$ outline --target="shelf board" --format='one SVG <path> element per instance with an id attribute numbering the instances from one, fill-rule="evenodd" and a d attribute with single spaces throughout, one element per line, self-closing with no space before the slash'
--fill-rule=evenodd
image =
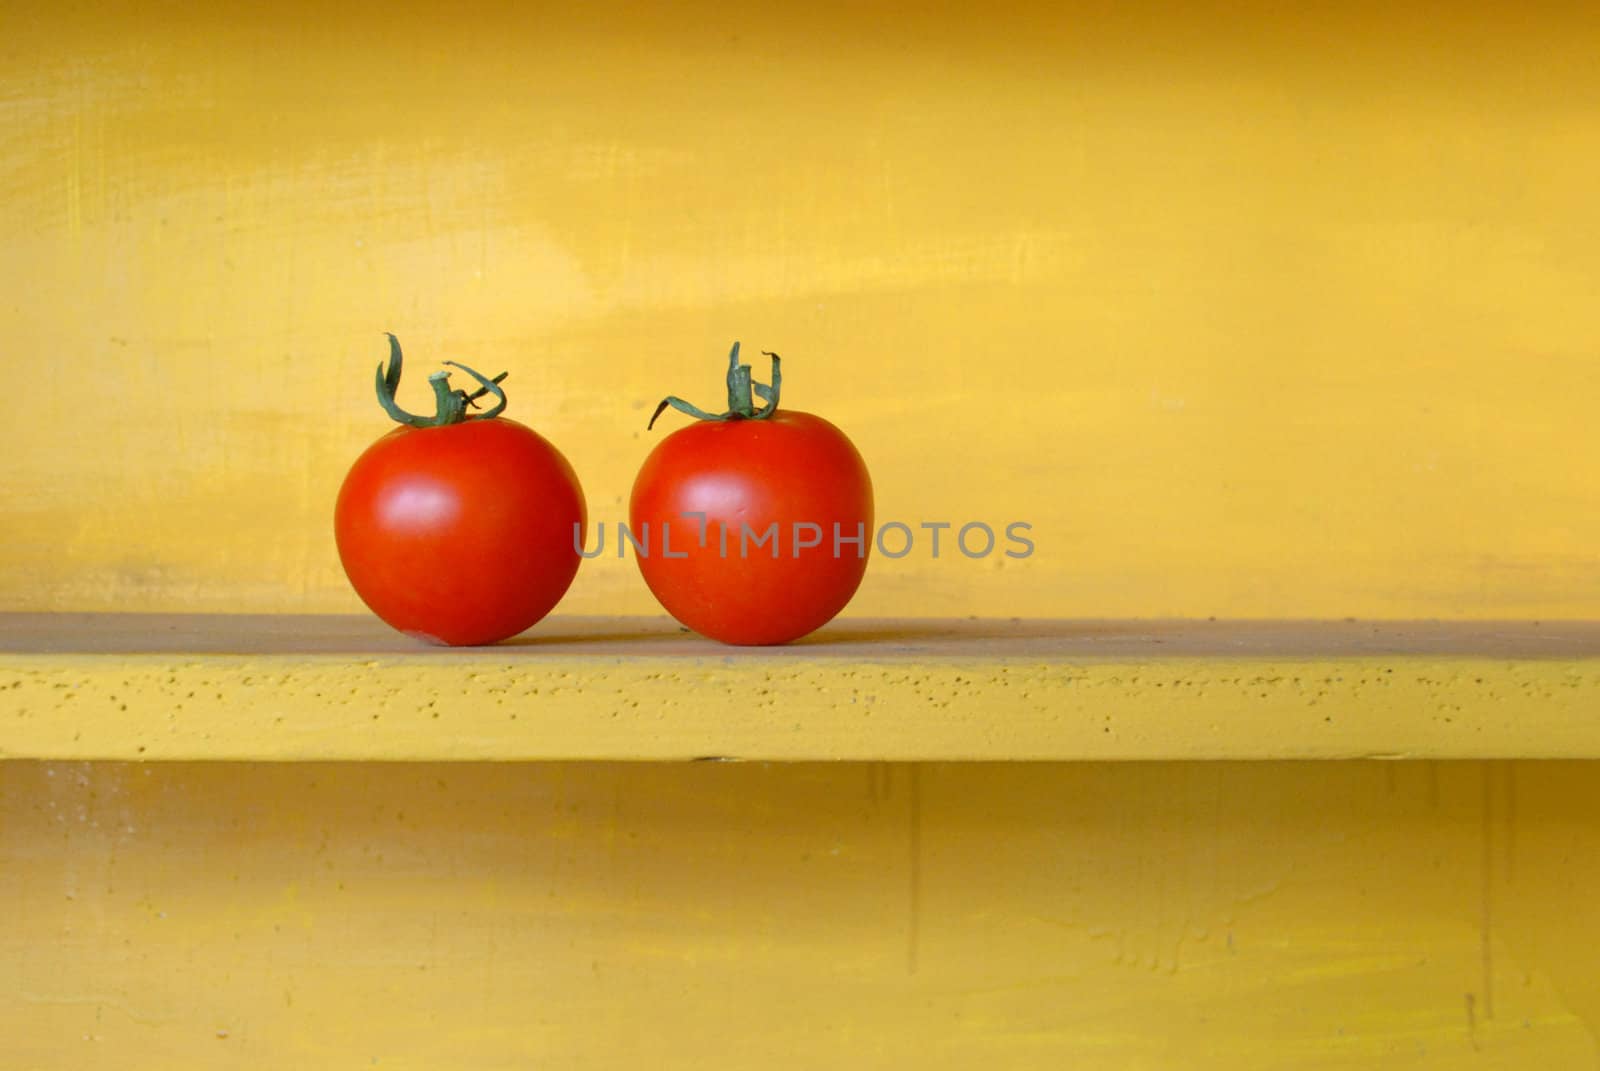
<path id="1" fill-rule="evenodd" d="M 845 620 L 784 648 L 728 648 L 685 633 L 665 618 L 553 618 L 506 645 L 454 649 L 423 647 L 367 617 L 312 616 L 0 614 L 0 758 L 186 760 L 1167 760 L 1394 758 L 1600 758 L 1600 622 Z"/>

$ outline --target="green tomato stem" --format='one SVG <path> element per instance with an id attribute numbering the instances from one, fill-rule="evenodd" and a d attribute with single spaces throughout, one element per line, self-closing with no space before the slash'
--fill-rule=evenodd
<path id="1" fill-rule="evenodd" d="M 669 396 L 660 402 L 647 425 L 647 429 L 652 428 L 656 420 L 669 406 L 698 420 L 717 422 L 741 420 L 756 420 L 769 418 L 778 408 L 781 385 L 780 357 L 775 353 L 763 350 L 763 355 L 771 358 L 772 364 L 771 384 L 754 382 L 750 365 L 739 364 L 740 343 L 735 341 L 729 354 L 729 366 L 726 378 L 728 410 L 719 414 L 707 412 L 676 396 Z M 765 403 L 759 410 L 755 405 L 756 397 Z"/>
<path id="2" fill-rule="evenodd" d="M 449 372 L 441 371 L 431 374 L 428 379 L 435 396 L 436 413 L 429 418 L 409 413 L 399 406 L 395 397 L 401 377 L 403 358 L 400 345 L 395 335 L 389 333 L 390 356 L 387 366 L 381 362 L 377 369 L 376 390 L 380 405 L 388 415 L 402 425 L 420 428 L 445 426 L 473 420 L 493 419 L 506 408 L 507 398 L 498 384 L 508 376 L 505 371 L 490 379 L 471 368 L 453 361 L 443 362 L 468 374 L 480 384 L 479 389 L 471 393 L 449 387 Z M 498 400 L 494 406 L 482 413 L 468 413 L 468 409 L 475 409 L 477 400 L 490 393 Z"/>

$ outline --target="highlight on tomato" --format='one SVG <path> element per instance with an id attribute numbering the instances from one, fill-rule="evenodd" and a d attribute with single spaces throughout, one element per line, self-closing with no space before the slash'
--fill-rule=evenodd
<path id="1" fill-rule="evenodd" d="M 780 358 L 771 352 L 771 384 L 754 383 L 750 366 L 739 363 L 739 342 L 729 355 L 727 411 L 711 414 L 673 396 L 662 400 L 651 419 L 650 427 L 668 406 L 696 419 L 659 442 L 643 463 L 631 491 L 630 522 L 638 564 L 649 589 L 672 616 L 693 631 L 731 645 L 785 644 L 816 630 L 836 616 L 852 598 L 864 576 L 874 532 L 872 483 L 860 454 L 841 430 L 818 415 L 780 408 Z"/>
<path id="2" fill-rule="evenodd" d="M 564 456 L 536 431 L 500 415 L 507 405 L 499 374 L 491 379 L 453 361 L 443 362 L 477 381 L 473 392 L 451 388 L 448 370 L 430 375 L 437 412 L 425 417 L 404 412 L 394 400 L 402 369 L 402 350 L 396 337 L 389 333 L 390 361 L 378 366 L 376 385 L 380 406 L 400 425 L 373 443 L 354 463 L 340 489 L 335 508 L 335 535 L 341 563 L 356 593 L 377 616 L 400 632 L 440 645 L 494 644 L 526 630 L 546 616 L 568 590 L 581 559 L 573 539 L 586 525 L 586 506 L 578 480 Z M 488 410 L 475 412 L 486 395 L 495 399 Z"/>

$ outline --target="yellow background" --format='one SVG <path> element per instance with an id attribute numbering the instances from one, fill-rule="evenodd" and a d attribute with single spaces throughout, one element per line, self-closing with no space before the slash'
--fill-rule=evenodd
<path id="1" fill-rule="evenodd" d="M 0 801 L 19 851 L 0 870 L 0 1067 L 161 1071 L 173 1068 L 594 1068 L 1239 1069 L 1594 1069 L 1597 1059 L 1595 859 L 1600 855 L 1600 798 L 1588 763 L 718 765 L 298 764 L 0 764 Z"/>
<path id="2" fill-rule="evenodd" d="M 0 53 L 0 336 L 9 397 L 0 608 L 358 611 L 331 547 L 330 504 L 348 463 L 387 426 L 369 385 L 391 329 L 413 358 L 405 400 L 424 406 L 423 375 L 445 357 L 510 374 L 510 413 L 552 437 L 579 470 L 596 522 L 621 519 L 652 405 L 670 391 L 713 405 L 731 340 L 786 355 L 786 404 L 829 415 L 857 441 L 875 476 L 881 519 L 1034 524 L 1033 558 L 877 560 L 851 612 L 870 614 L 1579 617 L 1600 614 L 1600 371 L 1600 123 L 1600 8 L 1471 4 L 854 4 L 336 5 L 9 5 Z M 632 561 L 588 562 L 562 609 L 569 612 L 653 612 Z"/>
<path id="3" fill-rule="evenodd" d="M 1600 7 L 1552 3 L 1064 3 L 558 4 L 24 3 L 0 10 L 0 348 L 7 449 L 0 471 L 0 609 L 360 611 L 332 552 L 331 502 L 347 465 L 387 426 L 370 389 L 390 329 L 412 357 L 405 401 L 424 405 L 423 374 L 444 357 L 510 374 L 510 413 L 558 442 L 582 476 L 594 522 L 620 520 L 653 404 L 669 391 L 714 404 L 729 342 L 785 354 L 787 405 L 828 415 L 852 435 L 873 470 L 881 520 L 1032 522 L 1033 558 L 875 560 L 851 612 L 880 615 L 1600 617 L 1600 68 Z M 3 763 L 0 771 L 0 1067 L 984 1067 L 1595 1067 L 1600 786 L 1587 763 L 873 765 Z M 653 613 L 631 561 L 587 562 L 563 612 Z M 120 727 L 109 702 L 81 730 Z"/>

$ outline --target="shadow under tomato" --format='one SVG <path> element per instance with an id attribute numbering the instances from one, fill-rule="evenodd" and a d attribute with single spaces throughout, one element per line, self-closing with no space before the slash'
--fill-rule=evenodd
<path id="1" fill-rule="evenodd" d="M 684 639 L 700 639 L 688 631 L 674 632 L 641 629 L 628 631 L 571 633 L 561 632 L 534 632 L 522 634 L 493 645 L 477 648 L 483 650 L 502 648 L 554 648 L 578 645 L 583 646 L 637 644 L 645 645 Z"/>

